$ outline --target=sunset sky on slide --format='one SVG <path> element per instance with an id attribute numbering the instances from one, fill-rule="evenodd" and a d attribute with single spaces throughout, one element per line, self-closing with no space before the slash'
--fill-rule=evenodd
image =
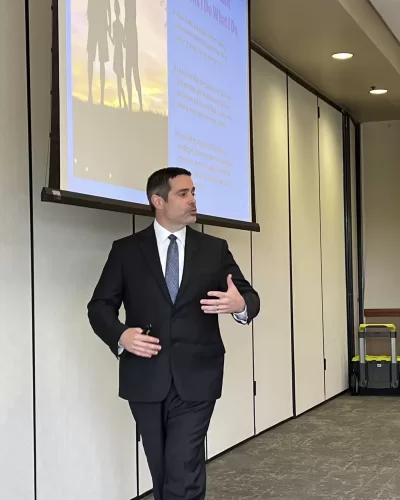
<path id="1" fill-rule="evenodd" d="M 137 0 L 137 20 L 139 55 L 139 67 L 143 96 L 144 110 L 165 115 L 168 115 L 167 57 L 166 0 Z M 87 14 L 87 0 L 70 0 L 71 10 L 71 24 L 72 72 L 73 96 L 83 101 L 87 101 L 88 95 L 87 50 L 86 52 L 88 27 Z M 105 105 L 113 107 L 119 107 L 116 75 L 113 70 L 114 46 L 108 36 L 109 61 L 106 66 Z M 94 65 L 93 94 L 94 103 L 98 103 L 100 99 L 100 78 L 98 57 L 96 56 Z M 137 97 L 132 76 L 134 110 L 139 109 Z M 119 0 L 121 11 L 120 21 L 124 23 L 125 13 L 124 8 L 125 0 Z M 115 20 L 114 0 L 110 0 L 112 24 Z M 126 94 L 126 81 L 123 80 L 122 84 Z"/>

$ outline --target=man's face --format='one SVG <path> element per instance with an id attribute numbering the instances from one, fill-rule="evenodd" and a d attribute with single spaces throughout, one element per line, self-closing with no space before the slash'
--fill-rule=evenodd
<path id="1" fill-rule="evenodd" d="M 171 188 L 169 192 L 167 201 L 166 201 L 159 197 L 156 204 L 157 208 L 162 210 L 163 217 L 171 223 L 175 225 L 180 225 L 184 226 L 196 222 L 197 214 L 195 195 L 195 189 L 191 177 L 186 175 L 181 175 L 169 180 Z"/>

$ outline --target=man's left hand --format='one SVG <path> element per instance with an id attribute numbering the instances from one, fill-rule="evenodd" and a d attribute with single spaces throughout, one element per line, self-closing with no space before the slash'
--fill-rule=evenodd
<path id="1" fill-rule="evenodd" d="M 208 314 L 237 314 L 243 312 L 246 306 L 245 302 L 232 280 L 232 275 L 229 275 L 227 279 L 227 287 L 228 285 L 227 292 L 213 291 L 208 292 L 208 296 L 217 297 L 212 299 L 202 299 L 201 302 L 203 311 Z"/>

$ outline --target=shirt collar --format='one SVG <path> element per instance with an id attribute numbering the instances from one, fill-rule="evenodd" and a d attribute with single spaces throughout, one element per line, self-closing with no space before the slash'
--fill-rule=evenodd
<path id="1" fill-rule="evenodd" d="M 174 234 L 179 241 L 184 245 L 185 244 L 186 232 L 186 226 L 185 226 L 181 229 L 180 230 L 173 233 L 172 233 L 159 224 L 157 220 L 154 220 L 154 228 L 157 241 L 158 245 L 164 244 L 168 239 L 171 234 Z"/>

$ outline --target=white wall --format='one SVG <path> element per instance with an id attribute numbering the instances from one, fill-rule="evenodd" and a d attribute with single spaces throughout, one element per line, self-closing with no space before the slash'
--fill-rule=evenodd
<path id="1" fill-rule="evenodd" d="M 226 350 L 224 377 L 223 397 L 217 402 L 207 437 L 207 457 L 211 458 L 216 455 L 254 435 L 253 366 L 252 337 L 252 326 L 237 324 L 230 315 L 221 315 L 219 319 L 222 336 Z M 251 282 L 251 234 L 247 232 L 215 227 L 205 226 L 204 232 L 227 240 L 231 251 L 244 276 Z"/>
<path id="2" fill-rule="evenodd" d="M 136 495 L 136 444 L 135 429 L 128 404 L 118 398 L 117 361 L 110 351 L 93 333 L 87 319 L 86 307 L 100 274 L 113 240 L 132 232 L 132 216 L 75 207 L 47 204 L 40 202 L 40 190 L 45 185 L 48 159 L 50 111 L 51 39 L 50 22 L 51 18 L 50 1 L 31 0 L 31 60 L 32 94 L 34 237 L 36 384 L 37 450 L 37 500 L 81 500 L 91 498 L 106 500 L 130 499 Z"/>
<path id="3" fill-rule="evenodd" d="M 348 383 L 347 309 L 346 292 L 345 253 L 343 153 L 342 124 L 342 114 L 319 99 L 320 116 L 319 123 L 319 154 L 320 188 L 321 253 L 322 273 L 323 319 L 324 356 L 326 360 L 325 385 L 325 395 L 327 399 L 347 389 Z"/>
<path id="4" fill-rule="evenodd" d="M 299 414 L 324 401 L 324 368 L 322 300 L 321 251 L 319 173 L 318 115 L 317 98 L 292 80 L 289 80 L 289 141 L 292 255 L 293 283 L 294 345 L 296 393 L 296 412 Z"/>
<path id="5" fill-rule="evenodd" d="M 364 304 L 365 308 L 382 309 L 400 308 L 399 292 L 400 274 L 400 268 L 398 261 L 400 242 L 400 205 L 398 199 L 398 190 L 400 183 L 400 170 L 399 166 L 400 150 L 400 121 L 366 123 L 362 125 L 362 151 L 363 207 L 363 231 L 365 278 L 365 289 Z"/>
<path id="6" fill-rule="evenodd" d="M 258 219 L 263 229 L 259 234 L 207 227 L 205 231 L 227 238 L 234 255 L 246 276 L 252 280 L 261 297 L 262 311 L 252 327 L 244 327 L 227 318 L 221 319 L 221 328 L 227 349 L 226 374 L 223 398 L 218 402 L 207 440 L 208 455 L 212 456 L 292 416 L 291 263 L 293 271 L 294 341 L 296 404 L 299 413 L 320 402 L 324 396 L 324 376 L 322 372 L 322 301 L 327 312 L 331 293 L 322 294 L 324 286 L 338 293 L 334 280 L 323 281 L 324 235 L 321 242 L 320 224 L 336 219 L 319 183 L 316 131 L 316 98 L 291 81 L 288 110 L 286 76 L 257 55 L 252 54 L 253 76 L 254 146 Z M 30 0 L 33 157 L 33 186 L 34 324 L 37 463 L 37 500 L 97 498 L 107 500 L 135 497 L 137 490 L 136 467 L 140 468 L 139 493 L 146 491 L 151 484 L 141 444 L 137 448 L 135 427 L 127 404 L 117 397 L 117 361 L 91 330 L 86 315 L 86 307 L 105 261 L 113 240 L 132 232 L 132 217 L 127 215 L 44 203 L 40 202 L 40 191 L 47 181 L 50 115 L 51 29 L 50 1 Z M 13 451 L 1 456 L 0 498 L 34 499 L 33 445 L 31 268 L 25 64 L 23 33 L 24 14 L 21 2 L 12 2 L 0 11 L 1 28 L 7 42 L 0 50 L 0 60 L 7 69 L 7 78 L 0 79 L 1 210 L 0 229 L 1 327 L 0 332 L 3 348 L 0 383 L 1 404 L 0 449 Z M 258 385 L 253 415 L 253 368 Z M 336 211 L 340 206 L 339 176 L 337 176 Z M 136 217 L 136 230 L 149 222 Z M 322 193 L 321 206 L 328 210 L 319 212 L 319 187 Z M 292 255 L 290 251 L 289 228 L 292 232 Z M 311 375 L 313 384 L 305 383 L 306 375 Z M 339 365 L 337 377 L 343 376 Z"/>
<path id="7" fill-rule="evenodd" d="M 2 42 L 0 46 L 0 65 L 3 69 L 0 80 L 0 304 L 0 499 L 33 500 L 33 414 L 31 280 L 30 253 L 29 185 L 25 59 L 24 12 L 23 2 L 0 2 L 0 30 Z"/>
<path id="8" fill-rule="evenodd" d="M 256 202 L 257 216 L 262 232 L 253 234 L 253 282 L 255 289 L 259 292 L 261 301 L 261 312 L 254 322 L 255 374 L 257 389 L 255 412 L 257 433 L 293 416 L 292 386 L 292 357 L 290 283 L 289 222 L 288 150 L 287 93 L 286 77 L 283 73 L 259 55 L 252 52 L 253 131 L 253 139 L 256 185 Z"/>

